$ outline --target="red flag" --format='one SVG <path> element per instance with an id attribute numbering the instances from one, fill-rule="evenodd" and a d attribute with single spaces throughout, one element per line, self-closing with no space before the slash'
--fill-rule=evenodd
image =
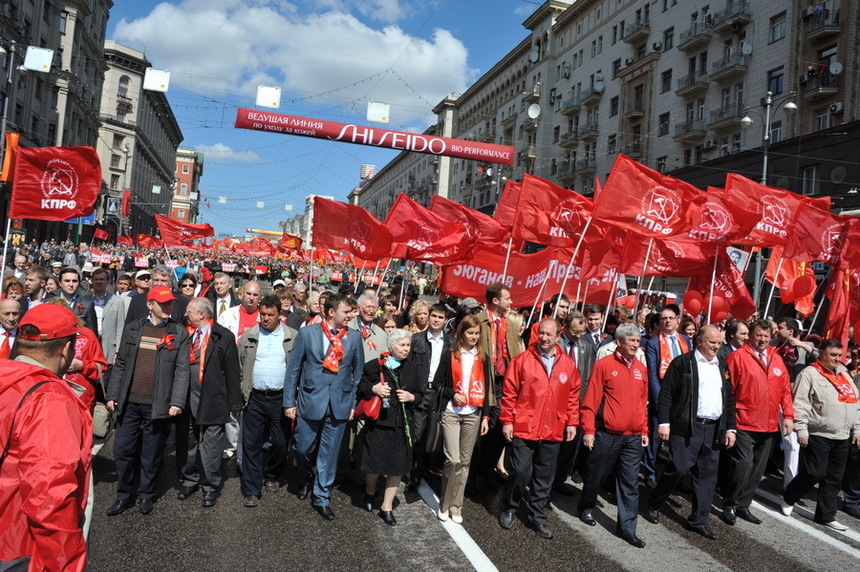
<path id="1" fill-rule="evenodd" d="M 843 259 L 843 252 L 849 232 L 851 223 L 856 217 L 839 216 L 817 208 L 805 207 L 799 210 L 796 220 L 795 228 L 788 239 L 784 251 L 784 257 L 790 260 L 803 262 L 816 261 L 821 261 L 833 266 L 840 266 Z"/>
<path id="2" fill-rule="evenodd" d="M 595 218 L 622 226 L 645 236 L 663 238 L 687 232 L 701 220 L 705 196 L 699 189 L 685 182 L 650 169 L 620 153 L 603 188 L 595 202 L 593 214 Z"/>
<path id="3" fill-rule="evenodd" d="M 63 221 L 92 213 L 102 184 L 100 162 L 95 150 L 90 147 L 44 147 L 40 148 L 19 148 L 16 160 L 9 214 L 9 218 L 25 218 L 52 221 Z"/>
<path id="4" fill-rule="evenodd" d="M 715 245 L 707 243 L 697 243 L 674 240 L 661 240 L 655 239 L 645 267 L 645 257 L 648 252 L 649 239 L 631 232 L 623 250 L 620 271 L 626 274 L 641 276 L 687 277 L 702 274 L 710 277 L 713 267 L 713 258 L 715 250 Z"/>
<path id="5" fill-rule="evenodd" d="M 163 242 L 159 239 L 147 234 L 138 234 L 136 237 L 136 241 L 139 246 L 143 248 L 163 248 Z"/>
<path id="6" fill-rule="evenodd" d="M 343 251 L 370 259 L 380 259 L 388 256 L 391 249 L 392 237 L 389 229 L 364 209 L 358 206 L 326 199 L 318 196 L 314 198 L 313 233 L 313 247 Z"/>
<path id="7" fill-rule="evenodd" d="M 449 263 L 460 259 L 465 252 L 474 247 L 477 239 L 466 239 L 466 228 L 459 223 L 449 221 L 430 211 L 401 192 L 396 199 L 389 212 L 384 224 L 391 232 L 393 238 L 391 256 L 417 261 Z"/>
<path id="8" fill-rule="evenodd" d="M 105 230 L 101 229 L 95 229 L 93 233 L 94 240 L 95 239 L 101 240 L 105 240 L 107 239 L 109 235 L 108 234 Z"/>
<path id="9" fill-rule="evenodd" d="M 848 338 L 850 307 L 851 281 L 851 271 L 847 268 L 834 268 L 824 296 L 831 301 L 824 327 L 825 337 L 839 340 L 844 348 L 848 348 Z"/>
<path id="10" fill-rule="evenodd" d="M 717 262 L 716 279 L 713 284 L 714 295 L 722 298 L 725 304 L 725 308 L 734 318 L 744 320 L 752 316 L 756 310 L 754 302 L 738 269 L 722 248 L 718 254 L 719 258 Z M 708 296 L 711 289 L 711 274 L 710 272 L 692 276 L 689 283 L 688 290 L 695 290 L 703 296 Z M 712 317 L 716 322 L 720 319 Z M 719 311 L 715 312 L 717 316 Z M 703 308 L 707 311 L 707 307 Z"/>
<path id="11" fill-rule="evenodd" d="M 726 203 L 757 218 L 758 222 L 750 233 L 736 240 L 736 244 L 764 247 L 771 247 L 779 245 L 785 245 L 795 226 L 797 217 L 805 200 L 803 196 L 781 189 L 766 186 L 731 172 L 726 177 L 724 197 Z"/>
<path id="12" fill-rule="evenodd" d="M 796 311 L 806 318 L 814 312 L 814 290 L 805 296 L 797 297 L 794 291 L 793 286 L 798 278 L 806 276 L 805 280 L 810 280 L 815 284 L 815 274 L 809 262 L 800 262 L 787 259 L 784 255 L 784 248 L 778 246 L 773 248 L 765 272 L 765 276 L 768 281 L 780 290 L 780 296 L 783 302 L 793 302 Z M 777 268 L 780 269 L 777 275 Z"/>
<path id="13" fill-rule="evenodd" d="M 277 245 L 279 248 L 290 249 L 297 249 L 301 248 L 303 240 L 300 236 L 288 233 L 284 233 L 281 239 Z"/>
<path id="14" fill-rule="evenodd" d="M 270 240 L 260 237 L 254 237 L 251 242 L 253 250 L 258 252 L 265 253 L 264 256 L 274 256 L 275 250 Z"/>
<path id="15" fill-rule="evenodd" d="M 498 202 L 493 217 L 498 223 L 507 228 L 511 228 L 513 225 L 518 203 L 521 192 L 521 184 L 515 181 L 509 180 L 506 184 Z"/>
<path id="16" fill-rule="evenodd" d="M 116 243 L 117 245 L 130 247 L 134 245 L 133 239 L 129 236 L 118 236 L 116 239 Z"/>
<path id="17" fill-rule="evenodd" d="M 168 218 L 162 215 L 155 214 L 155 220 L 160 232 L 163 241 L 167 246 L 180 245 L 185 245 L 192 240 L 214 236 L 214 230 L 212 226 L 208 224 L 195 224 L 187 223 Z"/>
<path id="18" fill-rule="evenodd" d="M 679 239 L 696 241 L 730 243 L 747 235 L 755 226 L 759 219 L 755 216 L 742 210 L 737 210 L 722 198 L 723 190 L 709 187 L 708 191 L 705 195 L 705 202 L 699 218 L 693 227 L 679 237 Z"/>
<path id="19" fill-rule="evenodd" d="M 121 212 L 123 217 L 129 216 L 131 199 L 131 190 L 127 189 L 123 191 L 121 207 Z"/>
<path id="20" fill-rule="evenodd" d="M 541 178 L 525 174 L 523 180 L 519 203 L 515 215 L 512 233 L 514 238 L 554 246 L 572 246 L 581 234 L 592 215 L 593 205 L 591 200 L 578 193 L 560 187 Z"/>
<path id="21" fill-rule="evenodd" d="M 492 217 L 461 204 L 438 195 L 431 197 L 430 211 L 450 221 L 460 223 L 465 227 L 467 240 L 479 240 L 491 243 L 500 243 L 505 242 L 507 229 Z"/>

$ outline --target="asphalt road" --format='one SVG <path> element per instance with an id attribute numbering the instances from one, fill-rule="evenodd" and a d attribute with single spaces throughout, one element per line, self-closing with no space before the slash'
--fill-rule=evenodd
<path id="1" fill-rule="evenodd" d="M 638 533 L 648 546 L 636 550 L 615 536 L 615 507 L 604 498 L 595 513 L 599 525 L 589 528 L 575 517 L 580 485 L 572 485 L 577 496 L 567 497 L 555 494 L 548 524 L 556 536 L 551 541 L 540 538 L 519 519 L 510 530 L 502 530 L 497 519 L 502 507 L 502 487 L 489 486 L 467 495 L 463 525 L 439 522 L 434 515 L 434 487 L 438 493 L 438 478 L 434 478 L 417 493 L 398 494 L 397 526 L 389 527 L 374 513 L 366 513 L 360 506 L 364 489 L 356 472 L 334 490 L 332 506 L 337 518 L 330 523 L 320 518 L 307 501 L 300 501 L 284 487 L 277 494 L 264 494 L 257 509 L 244 508 L 234 461 L 224 461 L 226 482 L 216 507 L 202 508 L 200 492 L 183 502 L 176 499 L 175 457 L 172 450 L 166 455 L 159 488 L 162 493 L 150 515 L 143 516 L 135 508 L 113 518 L 103 514 L 114 498 L 115 477 L 110 440 L 94 459 L 95 509 L 90 538 L 90 571 L 121 571 L 350 570 L 629 570 L 653 571 L 722 570 L 755 571 L 830 570 L 860 570 L 860 522 L 841 512 L 837 518 L 851 529 L 842 534 L 812 523 L 813 499 L 802 500 L 792 517 L 781 516 L 774 494 L 779 483 L 773 477 L 764 483 L 752 510 L 765 521 L 760 526 L 741 521 L 731 528 L 718 519 L 719 507 L 713 509 L 710 525 L 719 538 L 712 542 L 684 529 L 683 522 L 690 510 L 687 495 L 673 495 L 656 525 L 639 518 Z M 643 486 L 641 501 L 649 492 Z"/>

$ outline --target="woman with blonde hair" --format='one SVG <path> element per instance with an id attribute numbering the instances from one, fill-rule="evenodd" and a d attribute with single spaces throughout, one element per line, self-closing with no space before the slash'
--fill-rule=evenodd
<path id="1" fill-rule="evenodd" d="M 440 390 L 441 429 L 445 459 L 443 471 L 438 516 L 444 522 L 450 517 L 456 523 L 462 523 L 462 510 L 464 493 L 472 455 L 478 436 L 486 434 L 488 429 L 490 386 L 493 382 L 491 361 L 481 335 L 481 321 L 477 315 L 468 315 L 458 324 L 452 349 L 443 353 L 434 379 L 434 386 Z"/>
<path id="2" fill-rule="evenodd" d="M 430 306 L 426 301 L 420 300 L 416 300 L 412 305 L 409 311 L 409 325 L 403 328 L 413 333 L 417 333 L 426 330 L 429 325 L 429 320 Z"/>

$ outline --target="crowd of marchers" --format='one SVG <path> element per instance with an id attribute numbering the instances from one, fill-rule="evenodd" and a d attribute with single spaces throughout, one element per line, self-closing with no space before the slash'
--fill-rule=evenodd
<path id="1" fill-rule="evenodd" d="M 5 278 L 0 311 L 0 445 L 0 563 L 27 557 L 36 568 L 84 570 L 92 504 L 91 457 L 93 411 L 105 407 L 116 419 L 111 438 L 117 481 L 110 518 L 134 508 L 146 515 L 157 509 L 159 475 L 171 427 L 176 431 L 176 497 L 183 502 L 196 497 L 203 509 L 225 501 L 252 509 L 288 488 L 327 521 L 336 520 L 330 500 L 334 484 L 351 478 L 360 490 L 362 508 L 395 527 L 397 496 L 439 477 L 437 519 L 462 524 L 465 495 L 504 485 L 504 505 L 497 519 L 504 530 L 522 522 L 544 538 L 553 538 L 546 515 L 551 495 L 579 496 L 576 517 L 594 527 L 601 494 L 617 506 L 616 535 L 636 547 L 646 546 L 637 533 L 638 516 L 659 523 L 661 509 L 687 475 L 692 477 L 689 530 L 715 540 L 709 521 L 713 506 L 726 523 L 762 523 L 750 505 L 766 470 L 781 473 L 784 487 L 779 510 L 789 517 L 795 504 L 818 485 L 814 522 L 839 532 L 847 528 L 836 519 L 839 510 L 860 519 L 860 409 L 856 380 L 843 364 L 846 351 L 839 342 L 802 334 L 794 318 L 702 325 L 672 304 L 628 315 L 623 306 L 607 315 L 600 305 L 577 306 L 558 294 L 532 317 L 514 310 L 508 286 L 491 284 L 483 301 L 445 296 L 430 304 L 401 275 L 390 284 L 343 283 L 338 290 L 288 269 L 270 284 L 249 279 L 240 285 L 227 273 L 180 272 L 161 263 L 113 278 L 106 268 L 60 264 L 56 271 L 15 258 Z M 227 464 L 238 468 L 242 498 L 220 498 Z"/>

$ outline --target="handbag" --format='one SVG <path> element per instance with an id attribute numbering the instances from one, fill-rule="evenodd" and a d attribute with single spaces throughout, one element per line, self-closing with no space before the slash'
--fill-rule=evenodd
<path id="1" fill-rule="evenodd" d="M 372 397 L 359 401 L 354 410 L 354 418 L 367 421 L 374 421 L 378 419 L 380 413 L 382 401 L 380 397 L 374 394 Z"/>

